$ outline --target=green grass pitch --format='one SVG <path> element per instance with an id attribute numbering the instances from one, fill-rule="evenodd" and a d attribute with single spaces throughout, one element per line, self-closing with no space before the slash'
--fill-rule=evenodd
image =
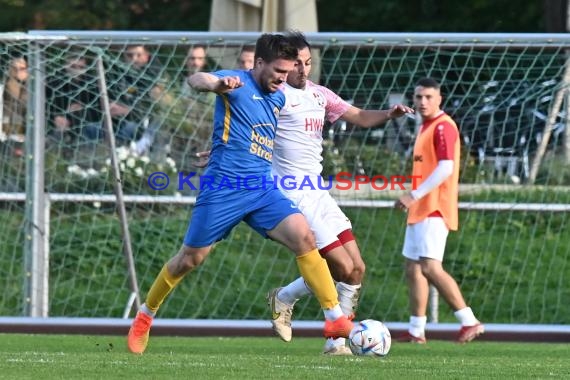
<path id="1" fill-rule="evenodd" d="M 444 341 L 430 341 L 424 346 L 394 342 L 388 356 L 384 358 L 364 357 L 329 357 L 322 354 L 323 340 L 316 338 L 297 338 L 287 344 L 276 338 L 168 337 L 152 337 L 146 353 L 140 357 L 127 352 L 124 336 L 48 335 L 0 334 L 0 379 L 194 379 L 486 379 L 551 379 L 570 378 L 570 344 L 473 342 L 465 345 Z"/>

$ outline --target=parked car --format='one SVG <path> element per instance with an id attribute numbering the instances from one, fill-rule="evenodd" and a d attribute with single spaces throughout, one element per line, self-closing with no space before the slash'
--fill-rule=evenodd
<path id="1" fill-rule="evenodd" d="M 524 178 L 528 176 L 530 158 L 539 145 L 543 135 L 547 117 L 553 99 L 557 89 L 557 81 L 551 80 L 536 84 L 532 84 L 527 81 L 490 81 L 483 84 L 476 95 L 466 101 L 459 98 L 451 99 L 451 114 L 458 123 L 464 144 L 468 145 L 470 153 L 481 162 L 490 160 L 495 162 L 497 170 L 505 170 L 510 175 L 516 175 Z M 561 139 L 564 128 L 565 113 L 561 112 L 557 117 L 557 121 L 553 127 L 553 134 L 549 144 L 550 148 L 556 146 Z"/>

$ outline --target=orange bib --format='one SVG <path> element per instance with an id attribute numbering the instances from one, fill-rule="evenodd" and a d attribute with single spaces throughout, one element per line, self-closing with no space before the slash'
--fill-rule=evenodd
<path id="1" fill-rule="evenodd" d="M 441 184 L 412 205 L 408 211 L 407 224 L 413 224 L 420 222 L 436 211 L 440 212 L 449 230 L 458 230 L 458 190 L 460 155 L 460 139 L 457 137 L 454 147 L 454 155 L 453 160 L 454 164 L 453 173 Z M 434 142 L 434 134 L 438 126 L 443 121 L 448 121 L 456 130 L 458 125 L 446 114 L 434 119 L 429 126 L 421 131 L 416 139 L 413 152 L 413 166 L 412 175 L 417 176 L 416 186 L 419 186 L 434 171 L 438 164 Z"/>

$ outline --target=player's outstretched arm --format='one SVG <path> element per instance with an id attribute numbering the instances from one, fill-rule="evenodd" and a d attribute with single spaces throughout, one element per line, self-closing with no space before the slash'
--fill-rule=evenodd
<path id="1" fill-rule="evenodd" d="M 226 93 L 243 85 L 239 77 L 235 76 L 228 76 L 220 78 L 212 74 L 204 72 L 199 72 L 192 75 L 188 78 L 188 84 L 197 91 L 206 92 L 214 92 L 219 94 Z"/>
<path id="2" fill-rule="evenodd" d="M 401 104 L 397 104 L 386 110 L 365 110 L 352 106 L 342 115 L 341 119 L 360 127 L 369 128 L 382 124 L 391 119 L 398 118 L 406 114 L 413 114 L 414 110 L 411 108 Z"/>

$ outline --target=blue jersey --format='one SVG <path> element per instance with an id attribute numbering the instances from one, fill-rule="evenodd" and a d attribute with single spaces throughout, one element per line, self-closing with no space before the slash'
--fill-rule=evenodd
<path id="1" fill-rule="evenodd" d="M 217 77 L 232 76 L 239 76 L 244 85 L 226 94 L 217 96 L 215 108 L 212 148 L 208 166 L 204 175 L 216 178 L 216 183 L 222 178 L 231 180 L 249 176 L 260 179 L 264 177 L 271 178 L 271 163 L 278 116 L 285 103 L 285 95 L 280 91 L 273 93 L 266 93 L 257 85 L 250 71 L 234 70 L 223 70 L 211 73 Z M 256 181 L 249 182 L 253 185 Z"/>
<path id="2" fill-rule="evenodd" d="M 239 76 L 244 86 L 217 97 L 215 110 L 212 148 L 208 166 L 203 176 L 214 180 L 207 186 L 201 188 L 192 215 L 192 219 L 184 239 L 184 245 L 194 247 L 203 247 L 225 238 L 240 221 L 244 221 L 263 236 L 267 238 L 267 231 L 273 230 L 280 222 L 292 214 L 301 212 L 277 187 L 272 185 L 271 164 L 278 116 L 285 103 L 285 95 L 280 91 L 265 94 L 255 81 L 251 73 L 247 71 L 224 70 L 212 73 L 218 77 L 231 76 Z"/>

